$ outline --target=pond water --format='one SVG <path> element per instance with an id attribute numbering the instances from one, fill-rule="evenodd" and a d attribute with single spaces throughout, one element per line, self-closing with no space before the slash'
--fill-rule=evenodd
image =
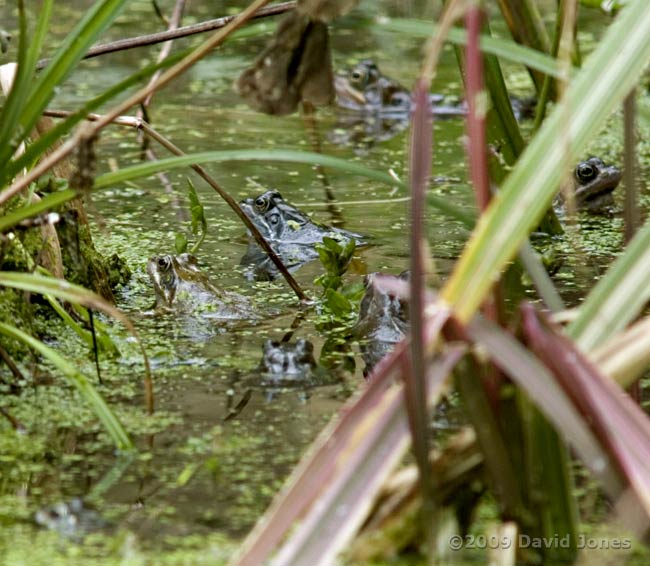
<path id="1" fill-rule="evenodd" d="M 226 548 L 252 527 L 305 449 L 349 395 L 363 384 L 361 360 L 356 345 L 350 350 L 356 361 L 355 371 L 336 370 L 329 385 L 302 390 L 297 388 L 274 392 L 250 386 L 266 339 L 280 340 L 286 333 L 313 341 L 318 356 L 328 335 L 318 330 L 315 311 L 301 312 L 294 296 L 283 281 L 249 284 L 238 265 L 247 245 L 244 228 L 223 201 L 194 173 L 178 169 L 168 174 L 173 190 L 169 192 L 156 177 L 96 192 L 90 207 L 100 251 L 122 255 L 133 272 L 132 281 L 117 294 L 118 306 L 132 318 L 153 362 L 157 414 L 151 421 L 144 417 L 141 390 L 142 362 L 129 334 L 117 328 L 113 331 L 123 355 L 119 361 L 101 360 L 104 384 L 99 388 L 137 442 L 139 453 L 130 460 L 115 456 L 107 437 L 72 392 L 55 387 L 38 387 L 27 410 L 19 399 L 10 400 L 7 407 L 32 429 L 45 422 L 48 430 L 36 432 L 36 441 L 5 441 L 11 469 L 1 487 L 3 531 L 2 542 L 20 564 L 21 556 L 8 537 L 50 536 L 14 519 L 27 519 L 40 506 L 75 496 L 86 497 L 113 523 L 123 549 L 166 551 L 170 560 L 179 549 L 210 548 L 211 560 L 227 554 Z M 363 148 L 335 144 L 337 117 L 332 108 L 318 112 L 316 134 L 298 114 L 277 119 L 252 112 L 233 92 L 232 83 L 267 40 L 268 35 L 233 40 L 154 97 L 151 112 L 152 125 L 186 152 L 227 149 L 310 149 L 316 135 L 324 152 L 405 178 L 407 132 Z M 370 237 L 372 245 L 358 250 L 346 281 L 353 282 L 374 271 L 398 273 L 408 267 L 408 204 L 404 190 L 327 169 L 326 182 L 313 167 L 282 163 L 232 162 L 205 167 L 238 201 L 274 187 L 289 201 L 325 223 L 342 220 L 342 227 Z M 261 322 L 225 330 L 192 317 L 150 316 L 153 294 L 145 270 L 148 256 L 173 252 L 176 232 L 189 234 L 187 176 L 193 180 L 206 211 L 209 229 L 198 255 L 201 266 L 219 286 L 249 295 L 261 315 Z M 395 35 L 372 23 L 377 8 L 367 1 L 351 15 L 337 22 L 332 31 L 335 68 L 343 68 L 361 59 L 374 57 L 384 73 L 408 85 L 412 84 L 420 64 L 421 40 Z M 474 197 L 466 180 L 462 119 L 435 121 L 433 175 L 439 178 L 430 191 L 470 211 Z M 83 63 L 51 106 L 64 109 L 114 83 L 158 50 L 154 48 L 109 55 Z M 566 297 L 573 302 L 580 296 L 581 282 L 590 281 L 620 243 L 620 217 L 596 221 L 595 237 L 587 229 L 582 260 L 572 257 L 560 274 Z M 446 277 L 468 234 L 462 226 L 428 206 L 426 216 L 429 243 L 440 278 Z M 137 162 L 141 151 L 135 132 L 113 126 L 104 133 L 97 149 L 100 171 Z M 159 28 L 148 2 L 132 2 L 110 37 L 141 34 Z M 434 89 L 452 98 L 460 95 L 460 80 L 451 48 L 446 48 Z M 192 2 L 188 8 L 187 23 L 233 12 L 231 3 Z M 64 335 L 65 329 L 51 330 L 51 339 L 92 376 L 92 362 Z M 317 261 L 302 267 L 294 276 L 310 296 L 318 295 L 313 280 L 323 271 Z M 594 152 L 619 163 L 620 142 L 610 136 L 594 142 Z M 82 10 L 86 2 L 74 2 L 63 8 L 52 28 L 56 35 L 67 27 L 66 11 Z M 419 15 L 419 8 L 406 2 L 402 8 L 388 2 L 382 10 L 391 16 Z M 523 94 L 531 89 L 522 70 L 508 67 L 512 82 Z M 335 195 L 341 218 L 330 216 L 325 190 Z M 112 555 L 118 543 L 97 543 L 96 556 Z M 70 551 L 58 546 L 58 552 L 72 561 Z M 589 266 L 576 275 L 574 266 L 581 263 Z M 154 148 L 159 157 L 166 156 L 164 149 Z M 172 2 L 161 2 L 168 13 Z"/>

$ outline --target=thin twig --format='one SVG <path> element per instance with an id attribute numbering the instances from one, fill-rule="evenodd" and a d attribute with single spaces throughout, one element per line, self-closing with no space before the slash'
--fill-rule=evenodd
<path id="1" fill-rule="evenodd" d="M 162 43 L 171 40 L 195 35 L 222 28 L 234 20 L 238 16 L 227 16 L 196 24 L 181 27 L 177 29 L 115 41 L 110 43 L 98 45 L 91 48 L 84 57 L 84 59 L 92 58 L 109 53 Z M 250 19 L 258 19 L 281 14 L 290 10 L 296 6 L 296 1 L 289 1 L 261 9 Z M 43 69 L 48 63 L 50 59 L 43 59 L 37 63 L 37 69 Z"/>
<path id="2" fill-rule="evenodd" d="M 5 363 L 8 367 L 16 379 L 23 382 L 27 381 L 25 377 L 12 358 L 2 345 L 0 345 L 0 357 Z"/>
<path id="3" fill-rule="evenodd" d="M 202 166 L 197 164 L 189 166 L 195 171 L 221 196 L 249 230 L 257 243 L 261 247 L 278 269 L 301 302 L 306 302 L 310 300 L 290 273 L 280 258 L 263 236 L 254 224 L 228 192 L 227 192 L 212 178 Z M 142 122 L 142 128 L 145 133 L 162 145 L 172 153 L 178 156 L 183 156 L 185 153 L 145 122 Z"/>
<path id="4" fill-rule="evenodd" d="M 307 302 L 309 299 L 295 280 L 279 257 L 254 224 L 242 210 L 234 199 L 199 165 L 190 165 L 226 202 L 242 221 L 251 233 L 258 244 L 266 253 L 276 266 L 289 285 L 296 294 L 300 301 Z M 113 120 L 115 124 L 132 127 L 140 130 L 177 156 L 187 155 L 169 140 L 163 136 L 142 119 L 128 116 L 121 116 Z M 66 117 L 71 114 L 66 111 L 48 111 L 47 115 L 55 117 Z M 89 114 L 86 120 L 93 121 L 103 120 L 103 115 Z"/>
<path id="5" fill-rule="evenodd" d="M 77 129 L 76 134 L 65 142 L 39 163 L 25 175 L 16 180 L 12 185 L 0 193 L 0 205 L 17 194 L 49 170 L 73 151 L 81 140 L 90 134 L 96 134 L 104 127 L 139 103 L 155 90 L 163 87 L 204 57 L 223 42 L 228 36 L 241 27 L 257 13 L 259 9 L 266 5 L 270 0 L 256 0 L 220 30 L 184 58 L 161 75 L 157 84 L 152 86 L 148 85 L 120 103 L 97 120 L 91 130 Z"/>
<path id="6" fill-rule="evenodd" d="M 158 172 L 157 176 L 166 191 L 170 196 L 175 207 L 178 219 L 183 219 L 183 211 L 180 205 L 179 199 L 173 190 L 173 186 L 168 176 L 165 172 Z M 171 17 L 168 23 L 168 31 L 172 31 L 179 28 L 183 12 L 186 4 L 186 0 L 177 0 Z M 149 146 L 149 138 L 142 135 L 142 131 L 138 131 L 138 138 L 145 158 L 150 161 L 155 161 L 158 159 L 154 151 Z M 148 109 L 154 94 L 152 91 L 142 103 L 136 115 L 141 118 L 149 122 Z M 157 63 L 164 61 L 170 54 L 173 44 L 173 39 L 164 43 L 162 46 L 157 59 Z M 162 69 L 159 69 L 151 78 L 149 82 L 149 86 L 155 85 L 162 73 Z"/>

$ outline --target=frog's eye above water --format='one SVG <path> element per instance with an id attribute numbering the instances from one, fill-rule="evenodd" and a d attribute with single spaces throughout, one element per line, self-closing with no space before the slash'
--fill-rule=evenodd
<path id="1" fill-rule="evenodd" d="M 365 70 L 358 68 L 354 69 L 350 72 L 350 79 L 355 83 L 359 84 L 364 82 L 366 78 L 367 74 Z"/>
<path id="2" fill-rule="evenodd" d="M 597 171 L 595 167 L 588 163 L 581 163 L 576 167 L 575 174 L 577 178 L 580 182 L 585 183 L 590 181 L 594 179 L 597 175 Z"/>
<path id="3" fill-rule="evenodd" d="M 269 222 L 273 225 L 277 225 L 280 219 L 280 216 L 277 214 L 273 214 L 269 216 Z"/>
<path id="4" fill-rule="evenodd" d="M 268 200 L 265 196 L 260 196 L 255 199 L 254 203 L 255 207 L 258 211 L 263 212 L 268 208 Z"/>
<path id="5" fill-rule="evenodd" d="M 169 256 L 162 256 L 157 259 L 157 264 L 160 269 L 168 269 L 171 263 Z"/>

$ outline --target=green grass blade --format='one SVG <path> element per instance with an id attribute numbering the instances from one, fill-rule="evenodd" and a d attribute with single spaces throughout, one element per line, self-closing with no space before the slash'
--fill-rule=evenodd
<path id="1" fill-rule="evenodd" d="M 65 375 L 68 381 L 76 387 L 102 423 L 118 449 L 123 450 L 134 450 L 134 447 L 123 427 L 101 396 L 92 385 L 87 378 L 77 371 L 74 366 L 52 349 L 33 337 L 14 327 L 0 322 L 0 333 L 23 342 L 43 356 Z"/>
<path id="2" fill-rule="evenodd" d="M 406 190 L 406 185 L 402 182 L 383 172 L 374 170 L 358 164 L 349 162 L 343 159 L 317 153 L 289 150 L 232 150 L 228 151 L 220 151 L 204 152 L 163 159 L 153 162 L 142 163 L 98 176 L 95 180 L 94 188 L 102 188 L 163 171 L 199 163 L 238 161 L 274 161 L 305 164 L 320 165 L 348 173 L 361 176 L 393 186 L 397 186 Z M 467 226 L 472 226 L 474 221 L 465 211 L 443 199 L 428 193 L 426 202 L 460 221 Z"/>
<path id="3" fill-rule="evenodd" d="M 101 297 L 92 291 L 64 280 L 31 273 L 0 271 L 0 285 L 44 295 L 51 295 L 63 300 L 80 304 L 103 312 L 124 323 L 129 329 L 134 328 L 124 314 Z"/>
<path id="4" fill-rule="evenodd" d="M 0 234 L 5 232 L 23 220 L 31 218 L 71 200 L 77 196 L 77 192 L 71 189 L 68 189 L 48 195 L 40 201 L 26 205 L 0 217 Z"/>
<path id="5" fill-rule="evenodd" d="M 637 234 L 623 254 L 619 256 L 607 273 L 598 283 L 580 307 L 578 317 L 568 327 L 568 332 L 583 351 L 587 352 L 597 347 L 624 327 L 635 318 L 650 298 L 650 237 L 650 223 L 647 223 Z"/>
<path id="6" fill-rule="evenodd" d="M 227 150 L 195 153 L 179 157 L 172 157 L 153 162 L 142 163 L 98 176 L 95 180 L 95 188 L 101 188 L 137 178 L 154 174 L 163 171 L 199 163 L 237 161 L 276 161 L 326 166 L 352 174 L 362 176 L 391 185 L 406 188 L 403 182 L 396 180 L 388 174 L 383 172 L 374 170 L 339 158 L 323 155 L 318 153 L 287 150 Z"/>
<path id="7" fill-rule="evenodd" d="M 0 148 L 5 148 L 12 155 L 23 138 L 14 136 L 15 130 L 32 88 L 35 69 L 44 39 L 47 32 L 53 4 L 53 0 L 44 1 L 39 11 L 39 19 L 34 33 L 30 35 L 27 29 L 27 20 L 24 11 L 24 4 L 22 0 L 18 2 L 19 9 L 20 33 L 18 53 L 18 64 L 11 90 L 8 96 L 0 118 Z"/>
<path id="8" fill-rule="evenodd" d="M 57 125 L 28 146 L 24 154 L 16 159 L 9 162 L 0 173 L 0 187 L 12 178 L 23 168 L 28 167 L 49 147 L 56 141 L 60 139 L 89 114 L 114 97 L 123 93 L 129 88 L 152 75 L 158 70 L 166 68 L 174 64 L 188 54 L 188 49 L 172 55 L 160 62 L 148 65 L 84 104 L 80 109 Z"/>
<path id="9" fill-rule="evenodd" d="M 13 141 L 11 136 L 19 117 L 26 94 L 25 90 L 29 84 L 26 78 L 29 74 L 27 62 L 28 58 L 27 33 L 27 22 L 24 7 L 24 3 L 22 0 L 18 2 L 19 26 L 19 39 L 17 65 L 13 79 L 11 89 L 6 95 L 5 102 L 0 113 L 0 147 L 6 146 L 9 147 Z M 14 142 L 14 150 L 18 144 Z"/>
<path id="10" fill-rule="evenodd" d="M 554 58 L 535 50 L 518 44 L 510 40 L 504 40 L 481 34 L 480 45 L 482 51 L 512 62 L 521 64 L 556 78 L 567 79 L 560 67 Z M 407 19 L 396 18 L 379 23 L 380 28 L 413 37 L 428 38 L 438 33 L 438 26 L 429 22 Z M 448 31 L 447 40 L 458 45 L 467 45 L 467 36 L 465 30 L 458 28 L 452 28 Z"/>
<path id="11" fill-rule="evenodd" d="M 538 224 L 558 189 L 564 173 L 603 125 L 608 116 L 629 92 L 650 59 L 650 4 L 644 0 L 635 0 L 622 11 L 584 67 L 568 87 L 564 101 L 556 107 L 525 151 L 478 224 L 442 294 L 443 298 L 455 307 L 457 314 L 462 321 L 467 321 L 481 304 L 499 273 L 512 258 L 530 231 Z"/>
<path id="12" fill-rule="evenodd" d="M 70 75 L 87 50 L 113 21 L 126 3 L 126 0 L 104 0 L 94 4 L 79 23 L 67 36 L 51 60 L 49 65 L 45 68 L 31 89 L 31 94 L 26 101 L 20 121 L 22 136 L 28 135 L 46 106 L 53 96 L 56 88 Z M 13 153 L 11 148 L 0 148 L 0 166 L 4 165 Z"/>

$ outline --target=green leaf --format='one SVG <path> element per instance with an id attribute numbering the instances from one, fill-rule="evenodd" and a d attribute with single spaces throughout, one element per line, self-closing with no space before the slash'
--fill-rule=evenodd
<path id="1" fill-rule="evenodd" d="M 23 220 L 34 217 L 73 199 L 77 196 L 77 192 L 71 189 L 67 189 L 49 195 L 45 197 L 39 202 L 28 204 L 0 217 L 0 233 L 4 233 Z"/>
<path id="2" fill-rule="evenodd" d="M 185 235 L 179 232 L 175 233 L 175 250 L 177 254 L 181 254 L 186 252 L 188 245 L 188 241 Z"/>
<path id="3" fill-rule="evenodd" d="M 61 371 L 70 383 L 77 388 L 102 423 L 118 449 L 123 450 L 134 450 L 134 446 L 120 423 L 101 396 L 92 385 L 87 378 L 77 371 L 73 365 L 52 349 L 33 337 L 10 325 L 0 322 L 0 333 L 23 342 L 46 358 L 60 371 Z"/>
<path id="4" fill-rule="evenodd" d="M 206 237 L 207 231 L 207 221 L 204 209 L 200 201 L 196 190 L 191 180 L 187 178 L 189 190 L 189 194 L 191 218 L 191 224 L 192 232 L 196 237 L 199 232 L 199 225 L 201 229 L 201 234 L 199 238 L 193 246 L 191 252 L 195 254 Z M 185 245 L 187 248 L 187 243 Z"/>
<path id="5" fill-rule="evenodd" d="M 198 153 L 164 159 L 153 162 L 142 163 L 98 176 L 95 180 L 95 188 L 101 188 L 122 183 L 129 180 L 152 175 L 159 172 L 200 163 L 238 161 L 260 161 L 264 162 L 273 161 L 320 165 L 355 175 L 364 177 L 390 185 L 406 189 L 405 183 L 396 179 L 389 174 L 338 158 L 317 153 L 288 150 L 230 150 Z M 474 222 L 471 216 L 457 206 L 450 204 L 449 200 L 428 193 L 427 202 L 432 206 L 457 219 L 467 226 L 472 226 Z"/>
<path id="6" fill-rule="evenodd" d="M 352 305 L 348 299 L 336 290 L 329 288 L 326 292 L 326 303 L 333 314 L 339 317 L 346 317 L 353 309 Z"/>
<path id="7" fill-rule="evenodd" d="M 4 151 L 7 156 L 11 156 L 23 138 L 14 136 L 22 112 L 25 107 L 34 82 L 33 78 L 38 56 L 48 27 L 53 1 L 47 0 L 42 4 L 36 29 L 33 34 L 28 34 L 26 16 L 24 10 L 24 2 L 20 0 L 18 4 L 20 30 L 18 52 L 18 62 L 11 89 L 7 97 L 0 116 L 0 152 Z"/>

